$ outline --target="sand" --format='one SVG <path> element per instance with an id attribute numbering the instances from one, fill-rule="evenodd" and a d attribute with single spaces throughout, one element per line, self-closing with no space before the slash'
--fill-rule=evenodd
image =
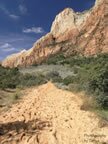
<path id="1" fill-rule="evenodd" d="M 77 95 L 67 91 L 59 89 L 50 82 L 48 82 L 48 83 L 41 86 L 29 89 L 28 88 L 27 94 L 21 99 L 19 103 L 15 104 L 14 104 L 10 110 L 6 112 L 2 112 L 0 116 L 0 144 L 108 144 L 108 127 L 106 126 L 99 126 L 100 119 L 92 112 L 82 110 L 81 107 L 83 102 L 81 98 Z"/>

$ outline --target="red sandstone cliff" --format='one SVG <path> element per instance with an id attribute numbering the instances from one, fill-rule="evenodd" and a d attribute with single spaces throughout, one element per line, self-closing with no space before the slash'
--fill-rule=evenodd
<path id="1" fill-rule="evenodd" d="M 108 1 L 106 0 L 97 0 L 95 6 L 91 9 L 82 13 L 75 13 L 72 9 L 68 8 L 63 11 L 59 14 L 56 17 L 52 25 L 51 30 L 48 34 L 44 36 L 36 42 L 30 50 L 26 51 L 25 50 L 17 54 L 12 55 L 6 58 L 2 63 L 3 66 L 7 67 L 27 66 L 31 65 L 35 63 L 40 63 L 50 56 L 55 54 L 59 52 L 63 52 L 68 55 L 71 54 L 75 53 L 79 53 L 81 55 L 87 55 L 85 56 L 94 55 L 100 53 L 107 53 L 108 51 Z"/>

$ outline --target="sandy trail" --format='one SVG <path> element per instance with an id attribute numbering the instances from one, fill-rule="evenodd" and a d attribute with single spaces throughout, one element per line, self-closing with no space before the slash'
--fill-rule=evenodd
<path id="1" fill-rule="evenodd" d="M 20 102 L 12 106 L 12 108 L 7 112 L 1 114 L 0 119 L 0 144 L 108 144 L 108 127 L 99 127 L 99 119 L 91 112 L 81 110 L 80 108 L 82 104 L 82 100 L 77 96 L 67 91 L 61 90 L 57 88 L 51 83 L 50 82 L 46 84 L 38 87 L 39 88 L 32 88 L 28 93 Z"/>

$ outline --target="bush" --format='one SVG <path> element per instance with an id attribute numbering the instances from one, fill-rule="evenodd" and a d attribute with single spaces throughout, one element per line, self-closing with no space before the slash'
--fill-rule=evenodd
<path id="1" fill-rule="evenodd" d="M 19 76 L 20 74 L 17 68 L 10 69 L 8 68 L 3 68 L 1 65 L 0 68 L 0 88 L 4 89 L 9 88 L 16 88 L 17 84 L 18 86 L 19 80 Z"/>
<path id="2" fill-rule="evenodd" d="M 53 71 L 44 76 L 40 74 L 36 76 L 28 74 L 22 75 L 17 68 L 10 69 L 8 68 L 2 68 L 4 67 L 0 66 L 0 88 L 4 89 L 7 88 L 15 88 L 19 86 L 19 87 L 32 86 L 39 85 L 44 83 L 48 80 L 52 80 L 53 82 L 57 82 L 64 83 L 64 85 L 71 85 L 70 88 L 70 89 L 83 90 L 88 93 L 95 96 L 94 97 L 94 98 L 99 105 L 100 106 L 103 108 L 108 108 L 108 54 L 104 54 L 93 57 L 92 56 L 88 58 L 86 57 L 77 56 L 65 58 L 62 53 L 48 59 L 47 62 L 49 64 L 63 64 L 61 65 L 68 64 L 73 70 L 75 75 L 73 76 L 69 76 L 63 79 L 63 81 L 61 77 L 57 71 Z"/>
<path id="3" fill-rule="evenodd" d="M 22 75 L 20 78 L 20 81 L 19 86 L 28 87 L 37 85 L 44 84 L 46 81 L 45 77 L 43 75 L 39 74 L 37 76 L 29 74 L 24 74 L 26 75 Z"/>
<path id="4" fill-rule="evenodd" d="M 58 83 L 62 82 L 62 78 L 61 77 L 57 71 L 52 71 L 48 73 L 47 72 L 46 78 L 47 80 L 51 80 L 53 82 L 60 82 Z"/>
<path id="5" fill-rule="evenodd" d="M 101 108 L 108 109 L 108 96 L 107 96 L 103 94 L 98 94 L 100 95 L 96 96 L 96 100 Z"/>
<path id="6" fill-rule="evenodd" d="M 91 57 L 87 58 L 83 57 L 79 57 L 79 60 L 78 57 L 73 58 L 69 58 L 68 61 L 69 64 L 73 69 L 74 70 L 74 67 L 77 67 L 77 71 L 75 71 L 75 76 L 69 76 L 64 79 L 63 82 L 66 85 L 70 85 L 71 83 L 71 87 L 69 89 L 83 90 L 89 94 L 92 95 L 94 95 L 94 98 L 97 102 L 102 108 L 108 108 L 108 62 L 108 54 L 102 54 L 104 55 L 99 55 L 95 57 Z"/>
<path id="7" fill-rule="evenodd" d="M 67 76 L 67 77 L 63 79 L 63 83 L 66 85 L 68 85 L 74 82 L 75 78 L 74 76 Z"/>
<path id="8" fill-rule="evenodd" d="M 43 75 L 39 74 L 36 76 L 28 74 L 23 75 L 22 72 L 21 74 L 17 68 L 10 69 L 8 68 L 4 68 L 0 66 L 0 87 L 1 89 L 5 89 L 9 88 L 14 89 L 17 87 L 24 87 L 28 86 L 26 87 L 38 85 L 42 84 L 46 82 L 46 79 Z"/>
<path id="9" fill-rule="evenodd" d="M 60 64 L 60 62 L 62 62 L 65 58 L 63 54 L 58 54 L 53 56 L 52 56 L 47 59 L 46 63 L 48 64 L 52 64 L 57 65 L 55 64 Z"/>

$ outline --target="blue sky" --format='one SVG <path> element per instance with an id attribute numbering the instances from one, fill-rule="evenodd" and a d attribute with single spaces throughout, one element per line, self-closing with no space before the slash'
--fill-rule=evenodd
<path id="1" fill-rule="evenodd" d="M 95 0 L 0 0 L 0 60 L 4 59 L 7 55 L 9 55 L 13 53 L 16 53 L 24 49 L 28 49 L 32 47 L 33 43 L 42 36 L 51 30 L 50 29 L 51 25 L 56 15 L 65 8 L 68 7 L 70 7 L 74 9 L 74 11 L 81 11 L 79 12 L 86 10 L 90 8 L 94 5 Z"/>

